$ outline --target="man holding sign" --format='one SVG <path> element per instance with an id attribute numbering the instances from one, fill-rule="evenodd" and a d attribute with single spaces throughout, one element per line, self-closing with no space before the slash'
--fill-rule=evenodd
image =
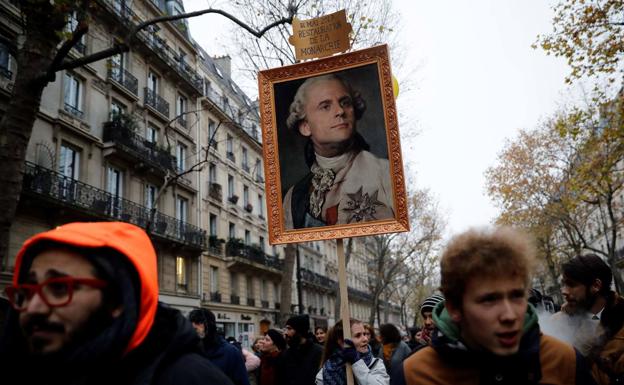
<path id="1" fill-rule="evenodd" d="M 309 139 L 304 150 L 306 162 L 311 172 L 287 191 L 283 201 L 285 229 L 291 229 L 353 223 L 394 218 L 389 162 L 385 159 L 380 159 L 369 151 L 370 147 L 356 129 L 356 121 L 361 118 L 366 108 L 364 100 L 345 80 L 333 73 L 309 78 L 300 86 L 289 109 L 287 124 L 289 130 L 295 130 Z"/>

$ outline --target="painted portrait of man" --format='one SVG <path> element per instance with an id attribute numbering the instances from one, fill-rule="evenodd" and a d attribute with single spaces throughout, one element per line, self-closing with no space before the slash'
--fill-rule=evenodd
<path id="1" fill-rule="evenodd" d="M 281 136 L 286 138 L 280 144 L 280 161 L 282 173 L 284 227 L 286 230 L 361 223 L 395 218 L 390 168 L 387 156 L 387 142 L 375 65 L 365 68 L 309 77 L 297 83 L 285 117 L 285 125 Z M 367 89 L 361 93 L 353 84 Z M 364 115 L 373 115 L 365 120 Z M 370 98 L 374 103 L 367 103 Z"/>

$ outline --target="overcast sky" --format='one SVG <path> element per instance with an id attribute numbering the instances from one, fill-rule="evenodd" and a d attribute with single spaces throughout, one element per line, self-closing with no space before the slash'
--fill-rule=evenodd
<path id="1" fill-rule="evenodd" d="M 403 154 L 417 186 L 428 188 L 436 196 L 448 218 L 450 235 L 469 227 L 487 225 L 496 217 L 497 210 L 486 196 L 484 170 L 495 163 L 496 155 L 503 147 L 505 139 L 513 137 L 519 128 L 532 128 L 571 98 L 563 80 L 569 70 L 563 61 L 531 48 L 538 34 L 551 32 L 552 12 L 550 2 L 542 0 L 459 0 L 437 1 L 409 0 L 392 3 L 403 17 L 401 28 L 405 41 L 407 63 L 417 67 L 394 72 L 400 82 L 403 76 L 412 76 L 415 87 L 405 94 L 400 94 L 397 103 L 402 119 L 400 129 L 418 130 L 419 134 L 412 140 L 403 142 Z M 228 53 L 235 58 L 236 49 L 228 47 L 230 24 L 220 17 L 211 15 L 190 20 L 191 35 L 212 55 Z M 205 0 L 185 0 L 186 11 L 203 8 L 208 4 Z M 243 88 L 255 98 L 248 86 Z"/>

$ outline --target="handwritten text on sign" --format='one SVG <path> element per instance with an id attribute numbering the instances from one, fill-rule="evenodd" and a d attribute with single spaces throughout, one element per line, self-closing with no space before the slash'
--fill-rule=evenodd
<path id="1" fill-rule="evenodd" d="M 345 9 L 335 13 L 308 20 L 300 20 L 296 18 L 293 21 L 293 35 L 289 37 L 289 42 L 295 46 L 296 59 L 301 60 L 324 57 L 337 53 L 347 51 L 350 47 L 349 33 L 352 29 L 351 25 L 347 23 Z"/>

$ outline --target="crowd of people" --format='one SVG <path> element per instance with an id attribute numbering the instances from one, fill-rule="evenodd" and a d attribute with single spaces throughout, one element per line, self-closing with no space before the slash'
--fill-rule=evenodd
<path id="1" fill-rule="evenodd" d="M 346 338 L 341 320 L 328 329 L 322 327 L 310 328 L 310 318 L 306 314 L 294 315 L 282 327 L 264 330 L 248 351 L 234 339 L 219 335 L 214 314 L 206 308 L 195 309 L 185 318 L 181 312 L 158 302 L 156 255 L 146 232 L 130 223 L 72 223 L 36 235 L 26 241 L 16 256 L 13 283 L 6 290 L 9 307 L 1 311 L 4 319 L 0 335 L 0 359 L 3 384 L 141 384 L 344 385 L 350 372 L 358 385 L 499 384 L 617 384 L 624 383 L 624 298 L 611 289 L 611 268 L 596 255 L 579 255 L 562 264 L 562 294 L 565 301 L 557 313 L 540 318 L 537 313 L 555 308 L 530 286 L 535 257 L 530 241 L 524 234 L 508 228 L 469 231 L 453 238 L 443 252 L 440 265 L 441 292 L 430 295 L 420 306 L 422 328 L 411 328 L 405 335 L 393 324 L 383 324 L 378 327 L 350 319 L 350 338 Z"/>

